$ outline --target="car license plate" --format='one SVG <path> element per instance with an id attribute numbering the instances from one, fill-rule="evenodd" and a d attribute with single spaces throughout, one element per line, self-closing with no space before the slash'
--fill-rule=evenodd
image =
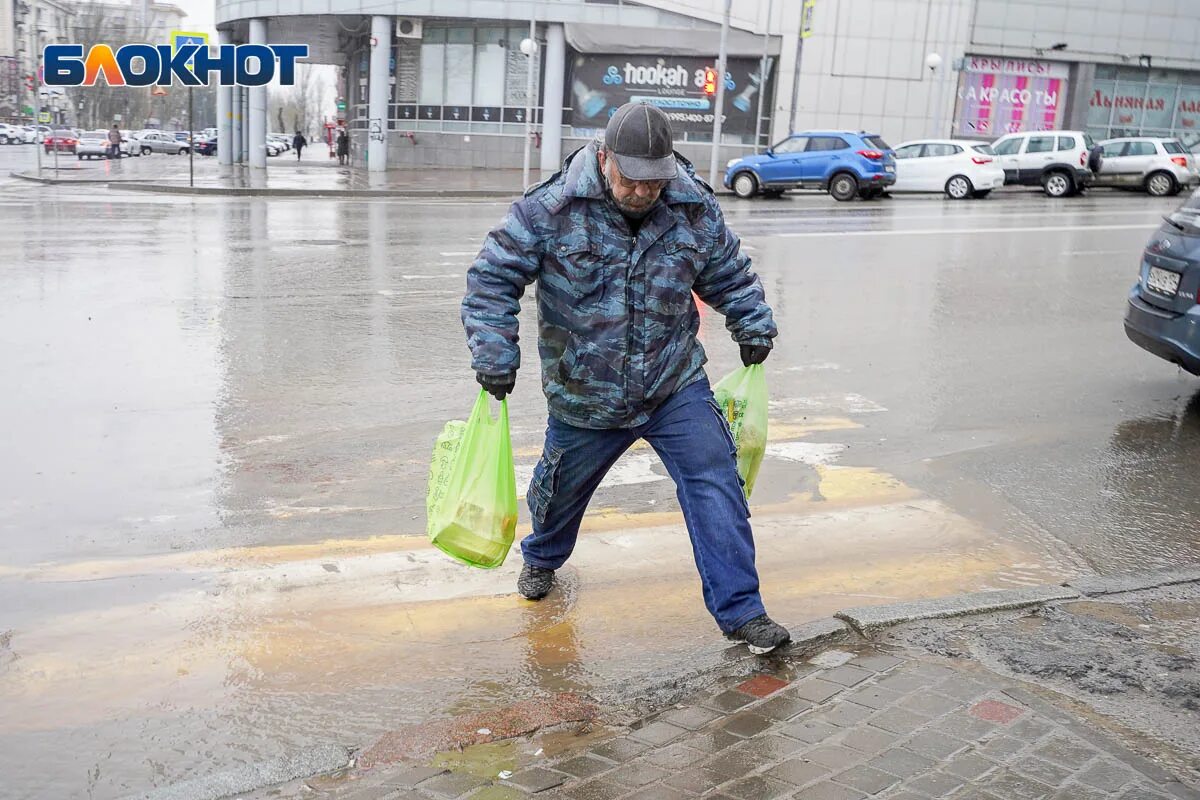
<path id="1" fill-rule="evenodd" d="M 1181 274 L 1155 267 L 1151 267 L 1147 279 L 1147 287 L 1152 290 L 1165 295 L 1172 296 L 1177 294 Z"/>
<path id="2" fill-rule="evenodd" d="M 886 172 L 890 173 L 894 173 L 895 171 L 895 167 L 891 165 L 886 165 L 884 168 Z"/>

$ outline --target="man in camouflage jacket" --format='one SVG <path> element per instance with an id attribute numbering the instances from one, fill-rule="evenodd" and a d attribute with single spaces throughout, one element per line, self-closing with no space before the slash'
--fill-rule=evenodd
<path id="1" fill-rule="evenodd" d="M 524 566 L 517 586 L 526 599 L 539 600 L 552 589 L 554 573 L 571 554 L 586 506 L 600 481 L 623 452 L 641 437 L 655 449 L 675 482 L 702 583 L 705 604 L 724 634 L 763 654 L 790 640 L 787 631 L 768 618 L 760 597 L 749 516 L 729 429 L 713 399 L 703 366 L 707 359 L 697 336 L 700 321 L 693 294 L 722 314 L 745 363 L 761 363 L 768 355 L 777 330 L 761 284 L 725 221 L 711 189 L 696 177 L 690 163 L 675 154 L 668 120 L 656 107 L 632 103 L 621 107 L 611 118 L 604 137 L 569 156 L 562 171 L 515 202 L 501 225 L 491 232 L 470 271 L 461 315 L 479 382 L 499 400 L 512 390 L 520 363 L 517 314 L 524 289 L 536 280 L 542 381 L 550 412 L 544 451 L 527 494 L 534 530 L 522 543 Z"/>

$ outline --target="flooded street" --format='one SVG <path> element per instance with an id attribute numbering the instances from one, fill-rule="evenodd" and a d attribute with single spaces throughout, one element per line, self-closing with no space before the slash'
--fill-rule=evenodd
<path id="1" fill-rule="evenodd" d="M 672 483 L 648 446 L 631 449 L 596 495 L 560 589 L 536 606 L 514 594 L 519 552 L 497 571 L 469 570 L 431 548 L 425 538 L 425 480 L 433 441 L 447 419 L 466 417 L 478 392 L 458 316 L 466 268 L 507 202 L 155 197 L 96 188 L 44 187 L 0 181 L 0 262 L 3 447 L 0 475 L 0 765 L 5 797 L 110 800 L 329 742 L 363 748 L 400 726 L 566 690 L 621 701 L 685 670 L 729 657 L 704 605 Z M 1128 343 L 1120 323 L 1142 247 L 1174 200 L 1099 191 L 1062 202 L 1019 192 L 963 204 L 919 197 L 837 205 L 825 196 L 723 204 L 764 282 L 781 332 L 767 367 L 772 397 L 770 441 L 751 507 L 765 600 L 773 617 L 792 626 L 846 607 L 1200 560 L 1200 507 L 1194 471 L 1200 452 L 1200 381 Z M 518 485 L 522 495 L 541 451 L 545 426 L 530 292 L 522 316 L 523 367 L 510 402 Z M 720 317 L 707 310 L 701 328 L 713 382 L 741 363 Z M 530 530 L 522 496 L 518 538 Z"/>

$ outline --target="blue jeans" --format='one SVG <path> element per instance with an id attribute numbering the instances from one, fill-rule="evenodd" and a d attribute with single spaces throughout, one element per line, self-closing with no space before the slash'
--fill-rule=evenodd
<path id="1" fill-rule="evenodd" d="M 658 408 L 647 423 L 636 428 L 595 430 L 573 427 L 550 416 L 543 455 L 536 467 L 527 496 L 534 529 L 521 543 L 524 562 L 547 569 L 559 569 L 572 553 L 584 512 L 595 490 L 614 463 L 640 437 L 654 448 L 674 481 L 702 583 L 705 605 L 726 634 L 765 612 L 760 596 L 748 507 L 737 471 L 735 451 L 729 428 L 717 406 L 707 380 L 702 379 L 677 392 Z"/>

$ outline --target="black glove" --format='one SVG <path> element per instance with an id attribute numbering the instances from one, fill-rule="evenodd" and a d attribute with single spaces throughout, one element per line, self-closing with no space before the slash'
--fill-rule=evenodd
<path id="1" fill-rule="evenodd" d="M 516 376 L 515 371 L 501 375 L 488 375 L 481 373 L 477 373 L 477 382 L 498 401 L 501 401 L 514 390 Z"/>
<path id="2" fill-rule="evenodd" d="M 766 346 L 742 344 L 740 348 L 741 359 L 744 366 L 763 363 L 769 355 L 771 348 Z"/>

